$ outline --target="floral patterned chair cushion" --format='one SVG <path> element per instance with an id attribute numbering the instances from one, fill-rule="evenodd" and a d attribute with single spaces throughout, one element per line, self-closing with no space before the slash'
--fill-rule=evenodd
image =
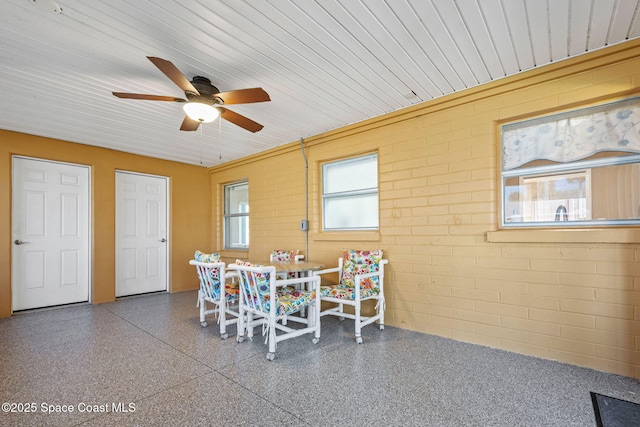
<path id="1" fill-rule="evenodd" d="M 356 275 L 371 273 L 379 271 L 379 267 L 383 254 L 382 250 L 367 251 L 357 250 L 351 250 L 343 249 L 343 266 L 340 278 L 340 284 L 321 286 L 321 296 L 343 299 L 355 299 L 355 285 L 354 280 Z M 378 286 L 379 277 L 375 277 L 365 278 L 360 284 L 360 292 L 361 298 L 365 298 L 379 294 L 380 290 Z"/>
<path id="2" fill-rule="evenodd" d="M 271 260 L 274 261 L 281 261 L 288 262 L 293 261 L 295 260 L 295 256 L 299 254 L 298 250 L 293 251 L 281 250 L 274 249 L 271 256 Z"/>
<path id="3" fill-rule="evenodd" d="M 284 250 L 280 250 L 274 249 L 270 257 L 270 261 L 284 262 L 288 262 L 297 261 L 295 256 L 299 255 L 299 250 L 292 251 Z M 298 277 L 298 273 L 294 272 L 290 272 L 286 273 L 282 273 L 280 276 L 283 278 L 294 278 Z"/>
<path id="4" fill-rule="evenodd" d="M 294 290 L 292 292 L 278 293 L 277 300 L 276 316 L 287 314 L 292 314 L 297 312 L 311 303 L 315 299 L 316 291 Z M 269 309 L 269 303 L 267 300 L 267 309 Z"/>
<path id="5" fill-rule="evenodd" d="M 268 299 L 270 291 L 269 288 L 269 275 L 261 273 L 250 274 L 246 274 L 242 272 L 240 273 L 246 281 L 249 281 L 247 290 L 251 295 L 253 297 L 260 297 L 264 298 L 265 295 Z M 263 267 L 262 265 L 254 264 L 237 259 L 236 262 L 237 265 L 249 267 Z M 257 282 L 255 286 L 253 284 L 254 278 L 256 282 Z"/>
<path id="6" fill-rule="evenodd" d="M 277 290 L 276 295 L 276 316 L 286 315 L 295 313 L 312 302 L 315 298 L 315 291 L 296 290 L 294 287 L 282 287 Z M 269 312 L 271 306 L 270 297 L 270 280 L 268 273 L 255 273 L 253 274 L 246 274 L 243 276 L 245 280 L 250 282 L 247 292 L 254 299 L 258 298 L 261 299 L 264 312 Z M 236 260 L 237 265 L 252 267 L 262 267 L 262 266 L 240 260 Z M 240 272 L 241 276 L 244 273 Z M 256 283 L 253 283 L 254 279 Z"/>
<path id="7" fill-rule="evenodd" d="M 212 268 L 208 270 L 211 280 L 213 286 L 212 289 L 207 289 L 203 290 L 206 295 L 211 295 L 215 300 L 220 299 L 220 285 L 219 268 Z M 219 253 L 215 253 L 207 254 L 197 249 L 194 254 L 194 259 L 199 262 L 212 263 L 220 262 L 221 258 Z M 231 301 L 238 299 L 239 295 L 238 283 L 225 283 L 225 299 Z M 201 287 L 204 285 L 201 282 Z"/>
<path id="8" fill-rule="evenodd" d="M 239 298 L 239 293 L 240 291 L 238 283 L 232 282 L 230 282 L 225 284 L 225 299 L 228 300 L 235 300 Z"/>
<path id="9" fill-rule="evenodd" d="M 213 253 L 207 254 L 199 250 L 196 250 L 194 254 L 194 259 L 199 262 L 212 263 L 220 262 L 221 257 L 219 253 Z"/>

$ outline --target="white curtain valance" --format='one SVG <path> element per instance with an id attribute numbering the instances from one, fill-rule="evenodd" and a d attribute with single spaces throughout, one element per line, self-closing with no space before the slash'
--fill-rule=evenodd
<path id="1" fill-rule="evenodd" d="M 640 153 L 640 98 L 600 106 L 502 126 L 503 170 L 509 170 L 523 165 L 533 160 L 544 159 L 559 162 L 569 162 L 585 158 L 602 151 L 618 151 Z"/>

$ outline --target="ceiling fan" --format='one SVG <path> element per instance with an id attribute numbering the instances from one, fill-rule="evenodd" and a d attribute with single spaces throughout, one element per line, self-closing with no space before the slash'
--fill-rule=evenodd
<path id="1" fill-rule="evenodd" d="M 224 107 L 229 104 L 240 104 L 270 101 L 269 95 L 261 88 L 252 88 L 220 92 L 207 77 L 195 76 L 190 82 L 172 62 L 157 57 L 147 56 L 150 61 L 163 73 L 185 92 L 186 99 L 167 96 L 117 92 L 111 92 L 114 96 L 122 98 L 185 103 L 184 108 L 186 115 L 179 130 L 188 131 L 196 131 L 200 124 L 213 121 L 219 116 L 224 119 L 253 133 L 260 131 L 264 126 L 246 117 Z"/>

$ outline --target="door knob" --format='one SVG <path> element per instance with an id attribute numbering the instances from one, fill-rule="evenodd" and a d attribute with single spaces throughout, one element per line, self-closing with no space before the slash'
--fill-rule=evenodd
<path id="1" fill-rule="evenodd" d="M 17 245 L 20 245 L 29 243 L 30 242 L 25 242 L 18 239 L 17 239 L 13 242 Z"/>
<path id="2" fill-rule="evenodd" d="M 160 239 L 159 241 L 164 243 L 165 241 L 166 243 L 166 239 L 164 238 Z"/>

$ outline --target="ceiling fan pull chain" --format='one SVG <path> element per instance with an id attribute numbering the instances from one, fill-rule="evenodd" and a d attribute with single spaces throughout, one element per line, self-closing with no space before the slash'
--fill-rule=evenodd
<path id="1" fill-rule="evenodd" d="M 218 138 L 219 150 L 219 158 L 221 161 L 222 157 L 221 151 L 222 146 L 221 131 L 222 123 L 221 119 L 218 123 L 219 127 L 219 134 Z"/>
<path id="2" fill-rule="evenodd" d="M 203 147 L 204 143 L 203 130 L 203 126 L 201 126 L 199 130 L 200 130 L 200 137 L 201 141 L 200 150 L 200 164 L 203 165 Z"/>

